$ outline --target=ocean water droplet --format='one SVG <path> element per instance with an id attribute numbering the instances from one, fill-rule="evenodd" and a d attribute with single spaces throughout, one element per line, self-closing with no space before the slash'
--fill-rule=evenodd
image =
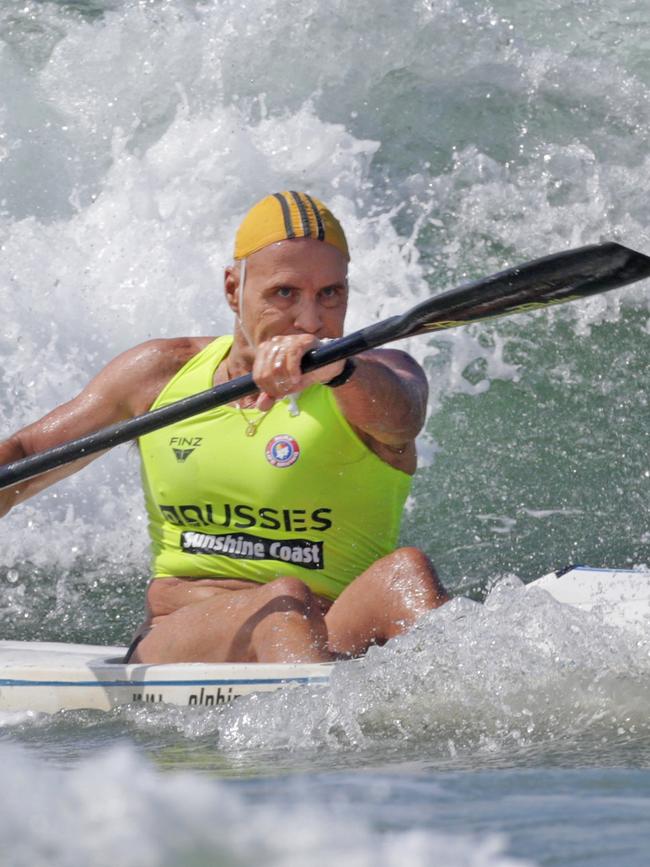
<path id="1" fill-rule="evenodd" d="M 19 577 L 19 572 L 15 569 L 9 569 L 6 578 L 8 582 L 14 584 L 18 581 Z"/>

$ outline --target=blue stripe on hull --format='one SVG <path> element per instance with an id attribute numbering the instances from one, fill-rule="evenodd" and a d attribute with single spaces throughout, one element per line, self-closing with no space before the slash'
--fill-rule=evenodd
<path id="1" fill-rule="evenodd" d="M 325 683 L 329 682 L 329 677 L 295 677 L 293 678 L 270 678 L 227 680 L 183 680 L 179 681 L 163 680 L 156 680 L 138 681 L 134 680 L 116 681 L 43 681 L 0 679 L 0 687 L 38 686 L 75 687 L 141 687 L 145 688 L 157 686 L 162 687 L 189 687 L 263 685 L 270 685 L 296 683 L 296 684 Z"/>

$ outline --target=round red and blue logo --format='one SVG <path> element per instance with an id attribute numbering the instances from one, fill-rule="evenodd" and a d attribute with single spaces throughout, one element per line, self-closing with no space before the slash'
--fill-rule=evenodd
<path id="1" fill-rule="evenodd" d="M 274 437 L 268 442 L 265 452 L 267 461 L 274 466 L 279 467 L 287 467 L 293 465 L 298 459 L 300 455 L 300 448 L 296 440 L 292 437 L 288 435 L 279 435 Z"/>

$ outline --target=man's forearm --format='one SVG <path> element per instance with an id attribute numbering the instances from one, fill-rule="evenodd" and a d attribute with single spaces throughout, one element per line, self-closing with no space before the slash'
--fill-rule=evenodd
<path id="1" fill-rule="evenodd" d="M 0 466 L 7 464 L 25 457 L 25 452 L 17 437 L 13 437 L 0 443 Z M 17 486 L 0 490 L 0 518 L 8 513 L 17 501 L 21 488 Z"/>

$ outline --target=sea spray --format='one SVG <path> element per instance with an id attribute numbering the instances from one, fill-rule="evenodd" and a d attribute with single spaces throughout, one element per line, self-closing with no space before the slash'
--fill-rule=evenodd
<path id="1" fill-rule="evenodd" d="M 398 763 L 424 758 L 435 767 L 525 763 L 574 748 L 580 740 L 599 742 L 599 760 L 614 761 L 638 747 L 646 754 L 650 700 L 650 651 L 646 622 L 629 629 L 614 624 L 606 607 L 587 612 L 558 603 L 545 590 L 524 587 L 517 578 L 497 582 L 483 603 L 460 597 L 424 617 L 410 632 L 368 652 L 363 659 L 336 664 L 328 687 L 304 687 L 240 699 L 220 712 L 134 706 L 120 712 L 121 718 L 143 739 L 153 730 L 167 738 L 175 731 L 187 739 L 187 756 L 211 743 L 237 767 L 272 756 L 284 766 L 316 762 L 323 753 L 334 766 L 347 767 L 371 760 Z"/>
<path id="2" fill-rule="evenodd" d="M 448 867 L 530 867 L 533 862 L 507 857 L 502 836 L 453 834 L 425 829 L 406 831 L 387 829 L 379 834 L 365 816 L 353 821 L 338 814 L 336 807 L 323 810 L 308 786 L 303 786 L 302 803 L 292 804 L 290 809 L 269 805 L 261 808 L 226 784 L 184 773 L 161 775 L 130 748 L 117 747 L 84 761 L 68 772 L 37 764 L 26 752 L 4 746 L 0 748 L 5 778 L 4 801 L 0 828 L 3 832 L 3 861 L 12 867 L 72 867 L 81 863 L 90 867 L 108 867 L 117 863 L 126 867 L 174 867 L 182 865 L 272 865 L 290 867 L 329 865 L 334 859 L 344 867 L 396 867 L 406 860 L 414 867 L 424 867 L 441 858 Z"/>

